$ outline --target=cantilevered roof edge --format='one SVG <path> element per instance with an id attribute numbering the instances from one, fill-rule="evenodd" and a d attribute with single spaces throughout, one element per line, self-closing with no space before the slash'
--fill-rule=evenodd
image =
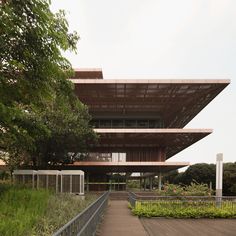
<path id="1" fill-rule="evenodd" d="M 102 128 L 98 128 L 93 130 L 98 133 L 209 133 L 209 134 L 213 132 L 213 129 L 176 129 L 171 128 L 153 129 L 140 129 L 142 128 L 136 129 L 119 128 L 115 129 L 108 128 L 106 129 Z"/>
<path id="2" fill-rule="evenodd" d="M 104 79 L 100 80 L 94 79 L 71 79 L 69 80 L 75 84 L 137 84 L 135 83 L 140 84 L 144 83 L 147 84 L 199 84 L 197 83 L 204 84 L 230 84 L 230 79 Z"/>

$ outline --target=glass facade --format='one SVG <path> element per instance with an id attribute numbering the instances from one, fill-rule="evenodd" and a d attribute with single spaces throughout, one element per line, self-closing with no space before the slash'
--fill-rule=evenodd
<path id="1" fill-rule="evenodd" d="M 164 122 L 160 119 L 95 119 L 91 121 L 91 125 L 95 128 L 163 128 L 164 126 Z"/>
<path id="2" fill-rule="evenodd" d="M 91 161 L 108 162 L 126 162 L 126 153 L 97 153 L 93 152 L 95 153 L 89 153 L 88 157 L 86 157 L 85 161 Z"/>

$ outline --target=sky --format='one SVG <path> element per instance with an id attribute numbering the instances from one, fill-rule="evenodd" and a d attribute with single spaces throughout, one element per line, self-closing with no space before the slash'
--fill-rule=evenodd
<path id="1" fill-rule="evenodd" d="M 230 0 L 135 0 L 52 0 L 51 10 L 55 12 L 59 9 L 64 9 L 71 31 L 77 31 L 80 36 L 77 54 L 69 52 L 63 54 L 71 61 L 73 68 L 102 68 L 105 79 L 222 79 L 230 79 L 232 83 L 198 114 L 185 128 L 213 128 L 212 134 L 172 157 L 167 161 L 186 161 L 192 163 L 215 163 L 217 153 L 223 153 L 225 162 L 236 162 L 235 152 L 236 138 L 236 21 L 236 0 Z"/>

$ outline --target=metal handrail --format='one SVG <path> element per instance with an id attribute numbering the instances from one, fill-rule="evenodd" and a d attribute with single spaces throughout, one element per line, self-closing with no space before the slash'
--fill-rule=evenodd
<path id="1" fill-rule="evenodd" d="M 129 202 L 132 208 L 136 208 L 136 203 L 138 202 L 141 204 L 150 205 L 156 202 L 157 201 L 160 203 L 177 203 L 179 204 L 195 202 L 199 202 L 199 204 L 210 203 L 214 205 L 219 208 L 223 208 L 226 206 L 230 206 L 233 208 L 231 209 L 236 209 L 236 196 L 224 196 L 220 197 L 216 196 L 147 196 L 137 195 L 137 194 L 133 192 L 129 192 Z"/>
<path id="2" fill-rule="evenodd" d="M 236 202 L 236 196 L 220 196 L 222 197 L 216 196 L 183 196 L 185 195 L 180 196 L 178 195 L 174 196 L 164 195 L 165 196 L 157 195 L 153 195 L 149 196 L 147 195 L 143 195 L 137 194 L 133 192 L 129 192 L 129 196 L 130 195 L 136 199 L 139 200 L 151 200 L 168 199 L 216 199 L 221 198 L 223 200 L 235 200 Z"/>
<path id="3" fill-rule="evenodd" d="M 95 235 L 96 228 L 101 218 L 101 216 L 104 210 L 107 205 L 109 194 L 108 190 L 93 203 L 91 204 L 84 210 L 76 216 L 66 224 L 53 234 L 53 236 L 72 236 L 76 235 L 83 236 L 88 236 Z"/>

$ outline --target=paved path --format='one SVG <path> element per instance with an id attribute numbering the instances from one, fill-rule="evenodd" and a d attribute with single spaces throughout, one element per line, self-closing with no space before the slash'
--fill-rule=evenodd
<path id="1" fill-rule="evenodd" d="M 141 218 L 141 221 L 145 228 L 149 236 L 236 236 L 236 219 L 174 219 L 154 218 L 150 219 L 146 218 Z"/>
<path id="2" fill-rule="evenodd" d="M 147 236 L 146 232 L 140 221 L 138 217 L 132 215 L 130 209 L 128 209 L 128 202 L 125 200 L 112 200 L 114 201 L 109 201 L 109 204 L 104 216 L 104 218 L 98 230 L 97 235 L 98 236 Z"/>

